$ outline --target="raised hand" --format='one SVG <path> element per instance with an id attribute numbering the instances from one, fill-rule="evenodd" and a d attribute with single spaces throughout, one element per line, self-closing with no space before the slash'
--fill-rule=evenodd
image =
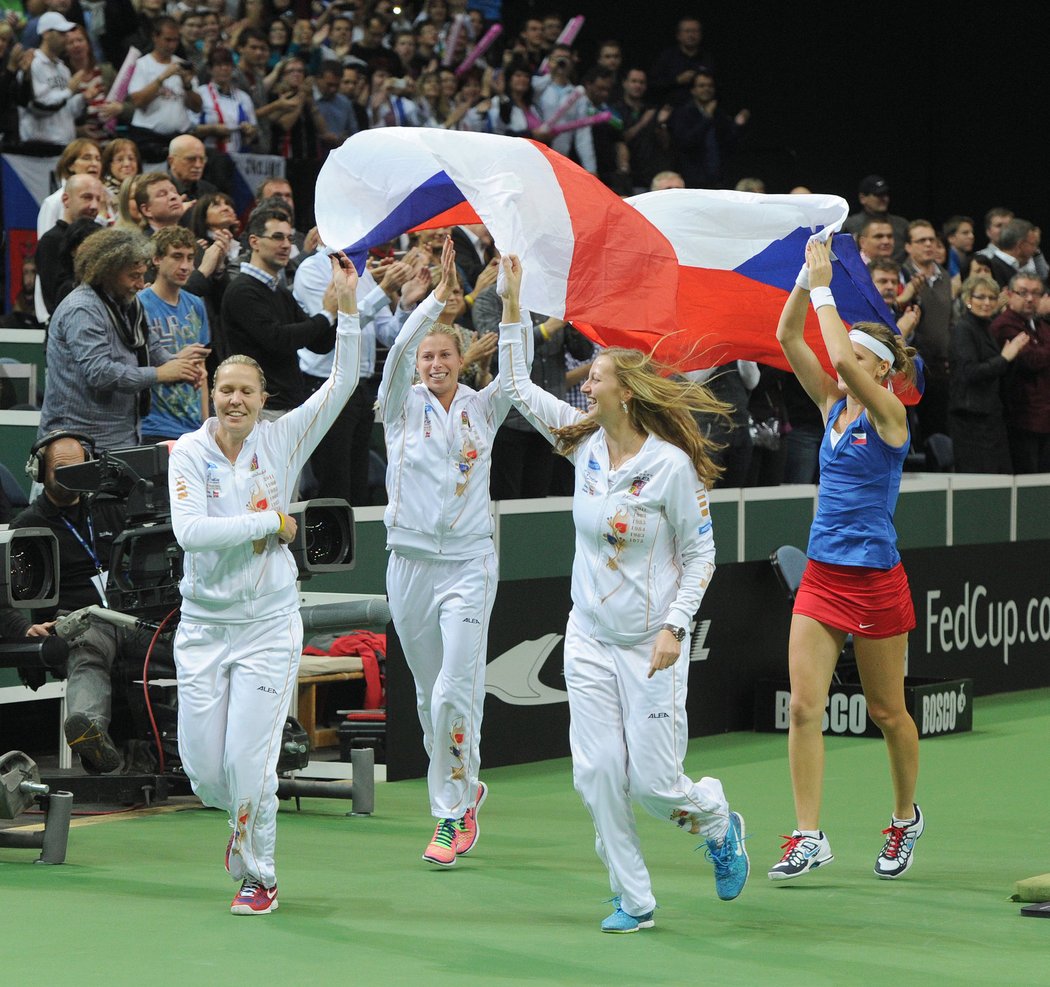
<path id="1" fill-rule="evenodd" d="M 806 259 L 809 270 L 810 288 L 830 287 L 832 276 L 832 269 L 829 245 L 825 242 L 811 240 L 806 247 Z"/>
<path id="2" fill-rule="evenodd" d="M 457 276 L 455 262 L 455 250 L 451 236 L 447 236 L 443 244 L 441 259 L 441 278 L 435 290 L 435 296 L 437 300 L 443 303 L 448 299 L 452 289 L 457 282 Z"/>
<path id="3" fill-rule="evenodd" d="M 356 306 L 356 292 L 358 281 L 358 275 L 354 266 L 347 255 L 341 251 L 330 255 L 332 266 L 332 281 L 338 301 L 338 307 L 340 311 L 352 314 L 357 311 Z"/>
<path id="4" fill-rule="evenodd" d="M 417 272 L 403 287 L 401 293 L 401 306 L 405 311 L 409 310 L 426 296 L 431 289 L 432 281 L 431 273 L 429 267 L 421 267 Z"/>
<path id="5" fill-rule="evenodd" d="M 519 298 L 522 275 L 522 265 L 517 255 L 507 254 L 502 257 L 500 262 L 504 276 L 503 290 L 499 291 L 500 297 L 507 301 L 511 301 L 517 304 Z"/>
<path id="6" fill-rule="evenodd" d="M 473 295 L 475 298 L 484 290 L 496 282 L 499 268 L 499 261 L 493 258 L 486 266 L 478 276 L 473 287 Z"/>
<path id="7" fill-rule="evenodd" d="M 476 361 L 480 362 L 483 368 L 487 369 L 490 361 L 498 346 L 498 334 L 494 332 L 486 332 L 471 342 L 463 356 L 464 365 L 468 365 Z"/>

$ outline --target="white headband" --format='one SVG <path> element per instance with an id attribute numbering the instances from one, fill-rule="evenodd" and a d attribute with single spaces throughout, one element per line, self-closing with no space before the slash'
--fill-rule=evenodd
<path id="1" fill-rule="evenodd" d="M 882 360 L 889 362 L 892 370 L 895 362 L 895 355 L 889 347 L 871 335 L 859 329 L 853 329 L 848 332 L 850 340 L 863 346 Z"/>

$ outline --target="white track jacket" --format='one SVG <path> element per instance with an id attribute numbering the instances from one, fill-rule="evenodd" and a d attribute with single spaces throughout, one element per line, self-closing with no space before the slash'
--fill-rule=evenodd
<path id="1" fill-rule="evenodd" d="M 576 471 L 573 512 L 576 534 L 571 586 L 572 606 L 585 634 L 606 642 L 634 645 L 654 636 L 665 622 L 688 629 L 713 574 L 715 549 L 706 490 L 686 452 L 650 433 L 640 451 L 618 471 L 611 472 L 604 430 L 599 429 L 577 446 L 571 457 Z M 520 326 L 500 326 L 499 380 L 516 408 L 546 437 L 554 442 L 550 430 L 572 424 L 586 416 L 531 382 L 520 343 Z"/>
<path id="2" fill-rule="evenodd" d="M 169 461 L 169 485 L 173 533 L 185 553 L 181 585 L 183 617 L 200 622 L 241 623 L 298 609 L 297 568 L 288 547 L 275 537 L 281 522 L 277 511 L 288 511 L 294 484 L 305 463 L 358 384 L 361 335 L 358 315 L 339 314 L 334 368 L 327 381 L 305 403 L 273 422 L 258 420 L 234 463 L 230 463 L 215 442 L 216 418 L 211 418 L 199 429 L 178 438 Z M 253 542 L 265 538 L 264 549 L 257 554 Z"/>
<path id="3" fill-rule="evenodd" d="M 423 383 L 414 383 L 416 350 L 444 307 L 432 294 L 420 303 L 401 329 L 387 356 L 377 406 L 386 435 L 388 505 L 384 514 L 388 548 L 407 558 L 435 560 L 466 560 L 492 552 L 494 526 L 489 497 L 490 460 L 494 435 L 510 409 L 510 398 L 500 391 L 498 378 L 478 392 L 460 382 L 448 413 Z M 523 361 L 527 344 L 522 340 Z"/>

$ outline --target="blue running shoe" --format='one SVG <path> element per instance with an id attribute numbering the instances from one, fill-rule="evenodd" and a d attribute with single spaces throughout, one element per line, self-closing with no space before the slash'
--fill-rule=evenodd
<path id="1" fill-rule="evenodd" d="M 653 911 L 637 916 L 630 915 L 622 909 L 620 895 L 611 899 L 615 907 L 615 911 L 606 918 L 601 924 L 601 932 L 622 934 L 636 932 L 640 930 L 654 927 Z"/>
<path id="2" fill-rule="evenodd" d="M 730 812 L 729 828 L 725 837 L 720 845 L 713 840 L 706 841 L 706 855 L 714 864 L 716 891 L 721 900 L 732 900 L 739 896 L 745 886 L 749 873 L 749 859 L 744 845 L 745 835 L 745 827 L 743 817 L 738 812 Z"/>

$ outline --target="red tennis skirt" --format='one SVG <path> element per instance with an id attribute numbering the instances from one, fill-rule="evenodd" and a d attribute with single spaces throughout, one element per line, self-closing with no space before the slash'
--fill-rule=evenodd
<path id="1" fill-rule="evenodd" d="M 902 562 L 888 570 L 822 563 L 811 559 L 808 563 L 795 598 L 793 613 L 807 616 L 829 626 L 860 637 L 877 639 L 891 637 L 906 633 L 917 625 L 908 582 Z"/>

